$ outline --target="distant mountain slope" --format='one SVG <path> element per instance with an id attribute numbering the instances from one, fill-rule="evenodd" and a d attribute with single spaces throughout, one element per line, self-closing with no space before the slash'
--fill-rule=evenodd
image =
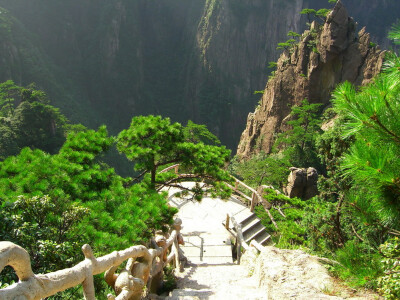
<path id="1" fill-rule="evenodd" d="M 287 39 L 286 34 L 289 30 L 300 32 L 304 29 L 306 18 L 298 13 L 304 7 L 329 7 L 328 1 L 312 0 L 170 0 L 160 1 L 152 0 L 42 1 L 20 0 L 0 0 L 0 5 L 10 13 L 3 11 L 0 20 L 0 81 L 12 79 L 17 83 L 23 85 L 34 81 L 50 95 L 54 105 L 58 106 L 73 122 L 81 122 L 93 128 L 105 122 L 114 133 L 128 126 L 132 116 L 142 114 L 161 114 L 184 123 L 188 118 L 199 123 L 204 123 L 230 147 L 235 148 L 246 121 L 247 113 L 253 109 L 259 98 L 251 93 L 263 88 L 268 74 L 267 64 L 278 57 L 276 44 Z M 380 44 L 389 27 L 397 17 L 396 12 L 400 11 L 400 2 L 396 0 L 348 0 L 344 2 L 360 25 L 367 25 Z M 11 22 L 11 29 L 3 30 Z"/>

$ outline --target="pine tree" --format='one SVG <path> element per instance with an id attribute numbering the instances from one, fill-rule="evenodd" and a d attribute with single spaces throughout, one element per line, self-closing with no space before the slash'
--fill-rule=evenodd
<path id="1" fill-rule="evenodd" d="M 151 190 L 160 190 L 164 187 L 179 187 L 178 182 L 183 181 L 201 181 L 211 187 L 209 191 L 224 196 L 229 195 L 229 190 L 223 181 L 231 181 L 228 173 L 223 170 L 230 157 L 230 151 L 223 147 L 207 145 L 201 141 L 205 139 L 212 142 L 218 141 L 206 128 L 197 126 L 190 123 L 185 129 L 180 123 L 171 123 L 169 119 L 151 115 L 135 117 L 132 120 L 130 128 L 122 131 L 118 136 L 117 143 L 118 150 L 126 155 L 128 159 L 135 163 L 135 170 L 142 173 L 134 180 L 145 179 L 141 182 L 148 185 Z M 184 171 L 195 175 L 180 176 L 172 172 L 162 173 L 158 172 L 173 164 L 179 164 Z M 190 189 L 196 199 L 201 199 L 206 190 L 206 186 L 200 188 L 197 184 L 194 189 Z"/>

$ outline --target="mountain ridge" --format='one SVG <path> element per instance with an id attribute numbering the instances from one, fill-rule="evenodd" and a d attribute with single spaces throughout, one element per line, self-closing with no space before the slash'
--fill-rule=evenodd
<path id="1" fill-rule="evenodd" d="M 53 104 L 60 108 L 73 122 L 80 122 L 92 128 L 105 123 L 113 134 L 127 127 L 133 115 L 158 114 L 171 117 L 175 121 L 184 122 L 190 119 L 198 123 L 206 124 L 228 147 L 235 149 L 249 112 L 259 100 L 252 92 L 264 86 L 268 75 L 267 64 L 278 57 L 277 43 L 285 39 L 288 30 L 303 31 L 306 18 L 298 13 L 304 7 L 318 7 L 325 5 L 316 0 L 252 1 L 203 0 L 199 1 L 167 0 L 163 2 L 138 0 L 133 1 L 121 0 L 91 2 L 73 0 L 66 2 L 35 2 L 24 0 L 0 0 L 0 7 L 6 8 L 18 28 L 12 31 L 20 37 L 6 43 L 6 39 L 2 39 L 0 49 L 13 48 L 14 54 L 12 58 L 3 53 L 3 67 L 0 72 L 0 81 L 12 79 L 21 86 L 34 82 L 48 93 Z M 365 6 L 369 13 L 373 9 L 385 17 L 380 19 L 376 36 L 382 38 L 395 17 L 392 12 L 400 5 L 392 0 L 384 1 L 372 0 Z M 362 25 L 377 20 L 361 11 L 359 1 L 347 0 L 346 2 L 361 15 Z"/>

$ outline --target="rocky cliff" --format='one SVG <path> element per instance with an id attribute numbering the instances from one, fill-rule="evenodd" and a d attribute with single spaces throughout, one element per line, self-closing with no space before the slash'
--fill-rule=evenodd
<path id="1" fill-rule="evenodd" d="M 0 15 L 0 81 L 11 79 L 22 85 L 34 81 L 50 95 L 50 99 L 74 122 L 81 122 L 93 128 L 105 122 L 113 133 L 127 127 L 132 116 L 143 114 L 160 114 L 182 122 L 191 119 L 196 122 L 206 124 L 228 147 L 235 148 L 246 121 L 247 115 L 258 101 L 258 96 L 253 95 L 254 90 L 260 90 L 265 84 L 268 73 L 267 64 L 278 58 L 277 43 L 287 39 L 286 33 L 290 30 L 300 32 L 305 28 L 306 17 L 299 14 L 302 8 L 328 6 L 327 1 L 313 0 L 200 0 L 196 1 L 178 0 L 100 0 L 96 1 L 82 0 L 56 1 L 0 0 L 0 5 L 9 11 Z M 352 8 L 361 24 L 374 28 L 376 38 L 384 37 L 389 26 L 393 23 L 400 8 L 399 0 L 368 0 L 368 5 L 360 5 L 360 0 L 345 0 Z"/>
<path id="2" fill-rule="evenodd" d="M 290 106 L 299 105 L 302 100 L 306 98 L 312 103 L 318 103 L 329 104 L 331 92 L 339 82 L 349 81 L 357 85 L 363 85 L 370 81 L 381 69 L 385 51 L 382 51 L 371 42 L 369 34 L 363 28 L 357 34 L 355 21 L 350 16 L 340 0 L 334 8 L 327 17 L 324 24 L 312 23 L 310 29 L 305 31 L 297 44 L 286 48 L 278 60 L 277 69 L 273 78 L 268 81 L 260 105 L 256 108 L 255 112 L 248 115 L 246 128 L 242 134 L 237 153 L 239 157 L 245 158 L 261 151 L 268 153 L 273 145 L 275 133 L 285 130 L 285 122 L 288 118 L 290 113 Z"/>

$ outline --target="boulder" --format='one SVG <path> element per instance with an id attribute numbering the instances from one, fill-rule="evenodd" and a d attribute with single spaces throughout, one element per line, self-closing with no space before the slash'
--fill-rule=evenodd
<path id="1" fill-rule="evenodd" d="M 316 169 L 311 167 L 306 169 L 304 168 L 297 168 L 294 167 L 290 168 L 291 172 L 288 177 L 288 184 L 284 190 L 285 194 L 286 195 L 291 198 L 296 197 L 306 200 L 310 199 L 318 194 L 317 181 L 318 183 L 318 173 Z"/>

